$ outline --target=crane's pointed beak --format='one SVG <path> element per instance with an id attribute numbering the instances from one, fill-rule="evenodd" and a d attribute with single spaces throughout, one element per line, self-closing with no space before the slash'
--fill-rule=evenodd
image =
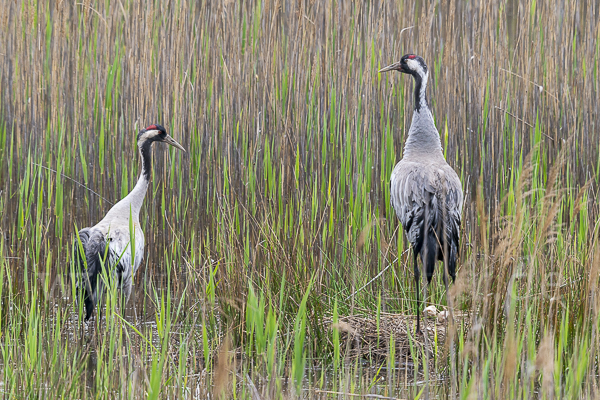
<path id="1" fill-rule="evenodd" d="M 401 64 L 401 62 L 396 62 L 398 63 L 395 63 L 385 67 L 378 71 L 379 73 L 386 72 L 392 70 L 397 70 L 401 72 L 403 72 L 403 68 Z"/>
<path id="2" fill-rule="evenodd" d="M 174 139 L 169 135 L 167 133 L 167 135 L 164 140 L 166 143 L 179 149 L 185 152 L 187 151 Z"/>

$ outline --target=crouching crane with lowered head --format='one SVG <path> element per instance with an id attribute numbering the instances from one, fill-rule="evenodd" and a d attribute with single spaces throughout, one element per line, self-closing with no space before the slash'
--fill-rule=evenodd
<path id="1" fill-rule="evenodd" d="M 104 289 L 101 276 L 104 267 L 110 278 L 115 280 L 118 289 L 121 293 L 125 303 L 129 299 L 132 288 L 132 278 L 142 261 L 144 252 L 144 235 L 139 222 L 139 216 L 142 204 L 151 178 L 152 162 L 152 143 L 157 142 L 163 142 L 185 151 L 183 147 L 169 135 L 161 125 L 151 125 L 139 132 L 137 142 L 142 162 L 142 170 L 136 185 L 130 193 L 111 208 L 103 219 L 94 226 L 80 230 L 74 244 L 75 261 L 78 267 L 77 288 L 82 292 L 85 308 L 85 321 L 89 320 L 97 303 L 102 296 Z M 129 237 L 132 232 L 134 237 Z"/>
<path id="2" fill-rule="evenodd" d="M 412 75 L 415 81 L 414 94 L 414 113 L 401 161 L 394 168 L 391 178 L 391 203 L 413 248 L 414 262 L 414 275 L 417 292 L 417 333 L 421 333 L 420 324 L 420 271 L 417 261 L 417 254 L 421 259 L 429 284 L 432 278 L 437 259 L 443 261 L 450 276 L 454 282 L 459 248 L 459 234 L 463 201 L 463 193 L 458 175 L 447 163 L 443 155 L 440 137 L 427 102 L 426 93 L 428 78 L 428 67 L 420 56 L 407 54 L 398 62 L 383 68 L 379 72 L 395 70 Z M 447 287 L 447 277 L 444 269 L 444 281 Z"/>

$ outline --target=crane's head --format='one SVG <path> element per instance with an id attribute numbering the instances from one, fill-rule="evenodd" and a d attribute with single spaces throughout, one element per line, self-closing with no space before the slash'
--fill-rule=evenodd
<path id="1" fill-rule="evenodd" d="M 185 152 L 185 149 L 174 139 L 168 134 L 163 126 L 157 124 L 155 125 L 151 125 L 142 130 L 138 134 L 138 145 L 140 148 L 145 144 L 151 144 L 155 142 L 163 142 L 173 146 Z"/>
<path id="2" fill-rule="evenodd" d="M 417 55 L 411 54 L 405 54 L 399 62 L 392 64 L 379 70 L 380 73 L 395 70 L 405 73 L 410 74 L 417 78 L 425 79 L 428 74 L 428 69 L 423 58 Z"/>
<path id="3" fill-rule="evenodd" d="M 415 83 L 414 93 L 415 99 L 414 107 L 416 112 L 419 112 L 423 106 L 426 110 L 428 107 L 426 96 L 426 90 L 428 78 L 428 69 L 422 57 L 412 54 L 407 54 L 402 57 L 400 61 L 383 68 L 379 72 L 384 72 L 394 70 L 396 70 L 413 76 Z"/>

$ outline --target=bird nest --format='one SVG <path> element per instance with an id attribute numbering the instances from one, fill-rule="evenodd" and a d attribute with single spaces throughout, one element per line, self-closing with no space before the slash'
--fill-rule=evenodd
<path id="1" fill-rule="evenodd" d="M 333 325 L 332 318 L 327 318 L 326 323 L 332 328 L 337 328 L 340 333 L 340 345 L 348 357 L 375 358 L 379 359 L 389 357 L 391 344 L 395 347 L 395 358 L 401 362 L 409 363 L 417 354 L 434 357 L 442 350 L 446 348 L 446 339 L 450 331 L 449 314 L 446 310 L 439 312 L 434 308 L 428 307 L 421 319 L 421 325 L 422 335 L 416 334 L 416 315 L 408 315 L 380 313 L 379 324 L 374 316 L 361 316 L 355 315 L 339 317 L 337 323 Z M 465 327 L 468 321 L 467 313 L 454 313 L 454 327 L 461 326 Z"/>

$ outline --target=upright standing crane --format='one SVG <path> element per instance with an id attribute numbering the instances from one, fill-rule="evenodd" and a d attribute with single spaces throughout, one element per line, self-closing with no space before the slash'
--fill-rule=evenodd
<path id="1" fill-rule="evenodd" d="M 440 137 L 427 102 L 426 93 L 428 78 L 428 68 L 421 56 L 406 54 L 398 62 L 381 69 L 379 73 L 393 70 L 412 75 L 415 81 L 414 94 L 414 113 L 401 161 L 395 167 L 391 176 L 391 203 L 413 248 L 414 264 L 414 275 L 417 292 L 417 333 L 421 333 L 420 324 L 420 271 L 417 261 L 418 254 L 425 269 L 428 285 L 431 280 L 437 259 L 443 261 L 454 283 L 458 255 L 460 226 L 463 201 L 463 193 L 458 175 L 447 163 L 443 155 Z M 447 277 L 444 270 L 444 281 L 447 287 Z"/>
<path id="2" fill-rule="evenodd" d="M 104 288 L 101 277 L 102 270 L 105 268 L 110 277 L 116 279 L 117 288 L 121 292 L 126 303 L 131 293 L 132 285 L 132 278 L 140 265 L 144 254 L 144 235 L 139 222 L 139 216 L 142 204 L 151 178 L 152 162 L 152 143 L 157 142 L 163 142 L 185 151 L 183 147 L 168 134 L 162 125 L 151 125 L 139 132 L 137 142 L 142 162 L 142 170 L 136 185 L 130 193 L 111 208 L 103 219 L 94 226 L 80 230 L 74 244 L 74 250 L 79 256 L 75 258 L 79 271 L 77 288 L 83 292 L 86 315 L 85 320 L 89 320 L 97 303 L 103 294 Z M 134 237 L 129 236 L 131 231 Z"/>

